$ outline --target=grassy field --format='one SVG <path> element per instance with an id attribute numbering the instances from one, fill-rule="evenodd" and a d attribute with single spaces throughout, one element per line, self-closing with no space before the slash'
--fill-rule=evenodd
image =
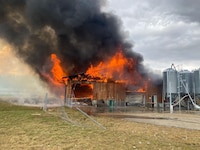
<path id="1" fill-rule="evenodd" d="M 0 101 L 0 149 L 3 150 L 11 150 L 9 149 L 20 150 L 24 149 L 29 150 L 41 149 L 48 150 L 82 150 L 86 149 L 97 150 L 109 150 L 113 149 L 118 150 L 141 149 L 156 149 L 169 150 L 173 149 L 178 150 L 199 149 L 200 145 L 200 131 L 177 128 L 171 128 L 146 124 L 124 121 L 122 119 L 103 117 L 92 117 L 106 128 L 106 130 L 98 126 L 87 117 L 86 117 L 81 113 L 79 111 L 67 108 L 64 110 L 61 108 L 55 108 L 51 109 L 46 112 L 39 108 L 17 106 Z M 66 118 L 64 112 L 67 112 L 70 119 Z"/>

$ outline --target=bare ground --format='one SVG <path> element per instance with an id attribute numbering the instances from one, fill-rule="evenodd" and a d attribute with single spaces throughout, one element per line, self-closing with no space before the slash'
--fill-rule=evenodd
<path id="1" fill-rule="evenodd" d="M 189 129 L 196 130 L 200 130 L 200 112 L 198 111 L 194 112 L 182 112 L 166 113 L 148 112 L 143 112 L 125 113 L 105 113 L 99 114 L 97 115 L 104 116 L 109 116 L 114 117 L 121 118 L 124 120 L 132 121 L 136 122 L 152 124 L 157 125 L 159 125 L 171 127 L 175 127 Z"/>

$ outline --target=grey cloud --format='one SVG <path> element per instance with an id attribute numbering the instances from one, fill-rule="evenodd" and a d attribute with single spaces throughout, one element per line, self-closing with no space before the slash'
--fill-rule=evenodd
<path id="1" fill-rule="evenodd" d="M 188 62 L 184 64 L 191 68 L 192 66 L 196 67 L 200 66 L 200 60 L 199 62 L 200 55 L 199 51 L 200 35 L 200 23 L 199 25 L 200 18 L 200 14 L 199 10 L 200 2 L 199 0 L 161 0 L 145 0 L 141 1 L 139 0 L 127 1 L 120 7 L 122 0 L 110 0 L 110 9 L 114 9 L 116 13 L 120 16 L 123 22 L 125 30 L 129 31 L 130 38 L 129 40 L 135 43 L 134 50 L 140 53 L 144 56 L 144 63 L 149 64 L 153 68 L 159 66 L 161 70 L 172 62 L 181 63 Z M 163 62 L 159 64 L 157 62 Z M 120 4 L 117 3 L 120 2 Z"/>
<path id="2" fill-rule="evenodd" d="M 200 10 L 199 12 L 200 1 L 198 0 L 168 0 L 167 2 L 166 0 L 163 6 L 165 9 L 166 11 L 167 9 L 171 11 L 171 12 L 168 13 L 174 14 L 180 16 L 183 20 L 187 21 L 191 22 L 189 21 L 196 22 L 200 22 Z"/>

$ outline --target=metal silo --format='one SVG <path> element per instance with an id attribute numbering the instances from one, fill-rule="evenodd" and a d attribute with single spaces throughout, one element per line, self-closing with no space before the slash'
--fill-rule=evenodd
<path id="1" fill-rule="evenodd" d="M 200 94 L 200 69 L 197 70 L 196 69 L 193 73 L 194 89 L 195 93 L 196 94 Z"/>
<path id="2" fill-rule="evenodd" d="M 187 92 L 192 93 L 193 93 L 193 88 L 192 73 L 189 71 L 187 70 L 183 70 L 179 72 L 180 78 L 181 88 L 180 92 L 184 94 L 189 93 Z"/>
<path id="3" fill-rule="evenodd" d="M 170 93 L 173 94 L 177 94 L 178 92 L 178 88 L 177 90 L 178 84 L 177 72 L 176 70 L 172 68 L 170 68 L 166 69 L 163 73 L 163 91 L 166 96 L 167 93 L 167 97 L 168 97 Z"/>

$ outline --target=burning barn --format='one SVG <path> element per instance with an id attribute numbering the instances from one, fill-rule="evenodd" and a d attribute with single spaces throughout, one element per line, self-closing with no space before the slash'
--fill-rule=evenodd
<path id="1" fill-rule="evenodd" d="M 90 105 L 95 105 L 104 106 L 108 105 L 111 100 L 118 104 L 119 105 L 127 106 L 132 105 L 140 105 L 151 107 L 157 107 L 159 102 L 160 104 L 161 102 L 161 97 L 162 89 L 161 84 L 157 85 L 156 84 L 149 81 L 143 88 L 137 88 L 137 90 L 131 91 L 127 89 L 128 85 L 127 86 L 125 82 L 119 82 L 111 80 L 106 80 L 99 77 L 93 77 L 87 74 L 83 73 L 73 75 L 62 78 L 65 84 L 65 103 L 68 104 L 76 103 L 81 104 L 79 103 Z M 136 88 L 136 86 L 132 85 L 132 87 Z"/>
<path id="2" fill-rule="evenodd" d="M 126 91 L 132 91 L 136 92 L 145 88 L 148 77 L 145 68 L 142 63 L 143 59 L 141 55 L 135 52 L 131 43 L 126 40 L 125 33 L 121 28 L 120 20 L 117 16 L 102 9 L 104 3 L 100 0 L 53 0 L 49 1 L 43 0 L 20 0 L 18 1 L 4 1 L 0 2 L 0 37 L 12 45 L 16 55 L 29 65 L 32 69 L 48 86 L 51 92 L 59 97 L 63 95 L 63 77 L 70 77 L 65 81 L 66 89 L 66 97 L 76 97 L 74 98 L 88 97 L 93 100 L 106 100 L 110 99 L 121 100 L 125 100 Z M 84 72 L 84 75 L 72 76 L 79 72 Z M 79 79 L 79 76 L 86 79 Z"/>
<path id="3" fill-rule="evenodd" d="M 125 84 L 123 83 L 115 83 L 114 81 L 110 81 L 104 82 L 98 78 L 93 78 L 90 76 L 83 73 L 82 74 L 72 75 L 74 76 L 63 77 L 66 79 L 64 80 L 65 86 L 65 101 L 66 103 L 73 102 L 79 102 L 77 103 L 83 102 L 89 104 L 91 103 L 89 102 L 93 102 L 94 105 L 97 104 L 97 100 L 98 101 L 102 102 L 102 105 L 108 101 L 109 100 L 124 100 L 126 95 L 125 94 Z"/>

